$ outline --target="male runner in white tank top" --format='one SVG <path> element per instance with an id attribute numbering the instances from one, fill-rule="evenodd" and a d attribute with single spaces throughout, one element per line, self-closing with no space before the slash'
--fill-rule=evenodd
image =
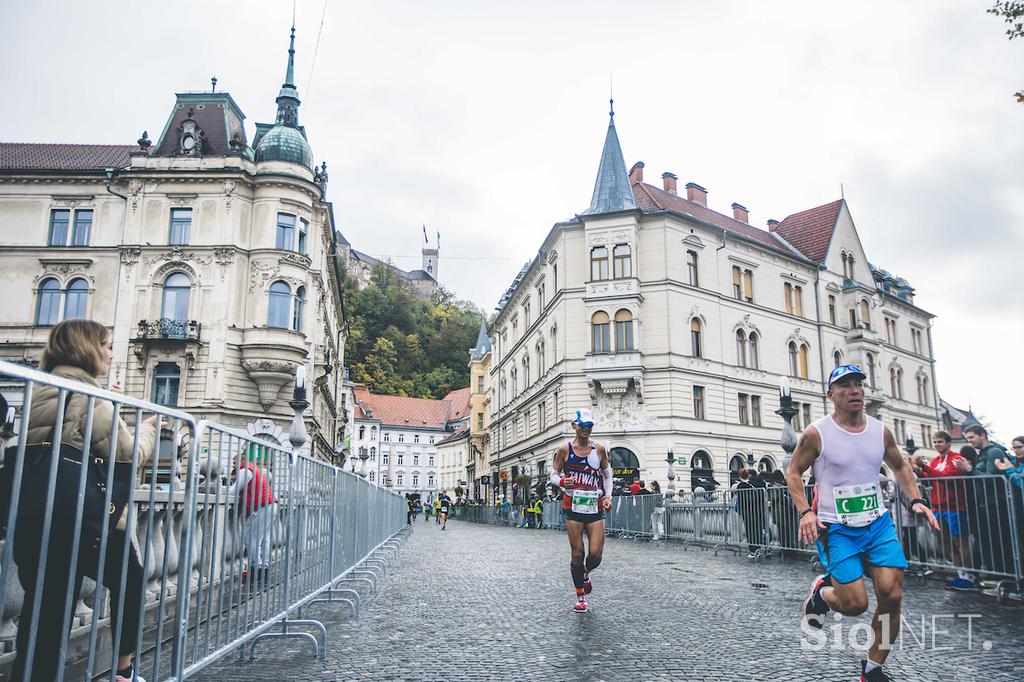
<path id="1" fill-rule="evenodd" d="M 911 499 L 910 510 L 923 517 L 934 530 L 940 528 L 889 428 L 864 412 L 864 374 L 857 365 L 840 365 L 831 372 L 827 396 L 834 403 L 833 413 L 805 427 L 787 471 L 788 486 L 799 517 L 799 539 L 806 544 L 817 540 L 818 554 L 827 573 L 816 578 L 803 608 L 803 627 L 821 628 L 829 609 L 851 617 L 867 610 L 868 600 L 864 578 L 865 571 L 871 578 L 878 603 L 872 622 L 873 638 L 866 661 L 862 661 L 861 682 L 886 682 L 891 680 L 881 669 L 900 627 L 901 592 L 906 561 L 891 517 L 883 506 L 878 473 L 884 459 L 904 494 Z M 802 475 L 812 465 L 816 483 L 814 506 L 807 503 Z"/>

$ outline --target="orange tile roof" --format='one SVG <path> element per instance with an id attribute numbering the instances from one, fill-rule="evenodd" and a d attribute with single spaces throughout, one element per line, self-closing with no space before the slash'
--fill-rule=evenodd
<path id="1" fill-rule="evenodd" d="M 650 184 L 638 182 L 633 184 L 633 190 L 637 206 L 645 211 L 660 210 L 668 210 L 690 215 L 699 220 L 709 223 L 733 233 L 758 242 L 766 247 L 790 256 L 798 255 L 782 241 L 776 238 L 772 233 L 719 213 L 701 204 L 692 202 L 681 196 L 667 192 Z"/>
<path id="2" fill-rule="evenodd" d="M 107 168 L 122 169 L 130 164 L 130 152 L 140 149 L 137 145 L 98 145 L 51 143 L 0 143 L 0 170 L 101 170 Z"/>
<path id="3" fill-rule="evenodd" d="M 844 200 L 840 200 L 790 215 L 777 226 L 774 231 L 809 258 L 817 262 L 823 261 L 827 253 L 842 204 Z"/>
<path id="4" fill-rule="evenodd" d="M 448 422 L 457 420 L 468 414 L 470 389 L 466 387 L 451 392 L 441 400 L 373 394 L 367 390 L 358 388 L 354 391 L 356 403 L 355 415 L 357 419 L 368 419 L 379 420 L 383 425 L 410 428 L 444 429 Z"/>

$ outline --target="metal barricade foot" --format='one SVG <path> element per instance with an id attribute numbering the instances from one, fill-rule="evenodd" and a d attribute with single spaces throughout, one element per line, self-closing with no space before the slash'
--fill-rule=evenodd
<path id="1" fill-rule="evenodd" d="M 327 636 L 326 628 L 321 622 L 314 620 L 298 619 L 294 620 L 284 619 L 274 624 L 284 628 L 285 632 L 271 632 L 263 633 L 252 639 L 250 646 L 250 661 L 254 660 L 256 644 L 263 639 L 274 639 L 293 638 L 306 639 L 311 642 L 313 650 L 313 656 L 323 660 L 326 654 Z M 315 627 L 320 631 L 322 638 L 322 646 L 314 634 L 306 632 L 288 632 L 289 626 L 304 626 Z"/>

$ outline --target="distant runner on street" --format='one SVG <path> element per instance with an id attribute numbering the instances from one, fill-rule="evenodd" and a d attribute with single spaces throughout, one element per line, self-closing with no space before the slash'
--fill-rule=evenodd
<path id="1" fill-rule="evenodd" d="M 442 526 L 442 530 L 446 530 L 446 523 L 452 504 L 452 502 L 446 491 L 442 491 L 441 495 L 438 501 L 438 513 L 439 521 Z"/>
<path id="2" fill-rule="evenodd" d="M 591 572 L 601 564 L 605 534 L 604 512 L 610 509 L 613 474 L 605 446 L 591 440 L 590 436 L 594 423 L 590 410 L 578 409 L 572 422 L 576 437 L 557 449 L 549 479 L 550 483 L 564 489 L 563 506 L 571 552 L 570 570 L 577 597 L 573 610 L 579 614 L 588 611 L 587 596 L 592 590 Z M 589 552 L 585 557 L 583 536 L 585 530 Z"/>

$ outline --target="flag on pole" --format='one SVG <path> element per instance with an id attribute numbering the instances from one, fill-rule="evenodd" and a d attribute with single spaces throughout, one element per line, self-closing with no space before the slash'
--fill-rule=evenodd
<path id="1" fill-rule="evenodd" d="M 436 233 L 436 243 L 438 250 L 439 248 L 440 240 L 440 236 L 439 229 Z"/>
<path id="2" fill-rule="evenodd" d="M 423 234 L 425 242 L 425 244 L 428 244 L 429 242 L 426 231 L 425 224 L 423 224 Z"/>

